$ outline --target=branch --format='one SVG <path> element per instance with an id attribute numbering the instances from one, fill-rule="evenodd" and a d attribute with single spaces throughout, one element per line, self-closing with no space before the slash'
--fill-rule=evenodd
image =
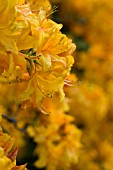
<path id="1" fill-rule="evenodd" d="M 19 128 L 17 124 L 18 123 L 16 119 L 15 118 L 11 118 L 7 116 L 7 115 L 3 113 L 2 116 L 2 117 L 8 121 L 8 122 L 13 123 L 13 124 L 16 128 L 18 130 L 22 132 L 27 133 L 26 130 L 26 129 L 28 125 L 24 128 Z"/>

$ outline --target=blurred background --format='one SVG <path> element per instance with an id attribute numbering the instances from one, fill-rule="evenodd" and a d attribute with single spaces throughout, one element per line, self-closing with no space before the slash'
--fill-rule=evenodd
<path id="1" fill-rule="evenodd" d="M 72 0 L 68 0 L 58 1 L 53 0 L 52 2 L 54 5 L 58 5 L 58 10 L 53 16 L 54 20 L 59 23 L 63 23 L 63 27 L 62 32 L 66 34 L 72 38 L 77 47 L 74 55 L 75 59 L 75 63 L 73 68 L 72 73 L 76 74 L 78 80 L 76 86 L 71 89 L 66 89 L 66 93 L 68 97 L 70 97 L 71 101 L 69 101 L 70 107 L 70 111 L 69 113 L 75 117 L 75 123 L 82 132 L 81 142 L 83 146 L 82 154 L 80 155 L 78 164 L 71 169 L 84 170 L 113 170 L 113 134 L 112 136 L 113 128 L 113 4 L 111 0 Z"/>

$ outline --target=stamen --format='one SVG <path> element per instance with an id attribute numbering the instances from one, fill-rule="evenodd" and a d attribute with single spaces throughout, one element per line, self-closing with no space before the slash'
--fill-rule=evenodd
<path id="1" fill-rule="evenodd" d="M 46 109 L 45 108 L 42 104 L 41 104 L 39 108 L 39 111 L 45 115 L 47 116 L 50 115 L 51 112 Z"/>

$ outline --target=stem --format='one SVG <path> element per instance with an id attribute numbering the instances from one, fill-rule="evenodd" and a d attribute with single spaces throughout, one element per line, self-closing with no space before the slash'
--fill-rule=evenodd
<path id="1" fill-rule="evenodd" d="M 24 128 L 19 128 L 17 124 L 18 123 L 16 119 L 14 118 L 9 117 L 5 114 L 3 112 L 2 117 L 8 121 L 8 122 L 13 123 L 17 130 L 19 130 L 19 131 L 27 133 L 26 131 L 26 127 Z"/>

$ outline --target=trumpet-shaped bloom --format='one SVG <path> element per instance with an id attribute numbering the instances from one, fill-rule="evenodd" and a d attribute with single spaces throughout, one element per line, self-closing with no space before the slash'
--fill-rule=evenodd
<path id="1" fill-rule="evenodd" d="M 20 166 L 16 166 L 16 158 L 18 149 L 17 148 L 13 149 L 12 149 L 14 142 L 14 138 L 5 133 L 3 133 L 1 126 L 0 129 L 0 169 L 3 170 L 26 170 L 26 165 Z"/>
<path id="2" fill-rule="evenodd" d="M 3 81 L 17 81 L 17 78 L 21 82 L 27 81 L 25 84 L 25 91 L 19 95 L 18 99 L 22 102 L 26 103 L 30 100 L 34 107 L 39 107 L 42 100 L 46 97 L 52 97 L 56 91 L 60 92 L 60 98 L 63 99 L 64 95 L 63 89 L 65 77 L 69 74 L 74 61 L 73 57 L 71 55 L 75 49 L 75 46 L 70 39 L 67 38 L 66 35 L 62 34 L 60 30 L 62 27 L 61 23 L 60 25 L 47 18 L 49 14 L 51 7 L 49 1 L 45 0 L 41 1 L 31 1 L 31 0 L 26 3 L 25 1 L 18 1 L 14 0 L 12 4 L 11 1 L 7 1 L 2 5 L 1 10 L 0 33 L 1 37 L 0 42 L 1 49 L 0 53 L 1 53 L 0 61 L 3 65 L 0 65 L 0 70 L 1 76 L 7 79 Z M 7 22 L 5 21 L 7 17 Z"/>

